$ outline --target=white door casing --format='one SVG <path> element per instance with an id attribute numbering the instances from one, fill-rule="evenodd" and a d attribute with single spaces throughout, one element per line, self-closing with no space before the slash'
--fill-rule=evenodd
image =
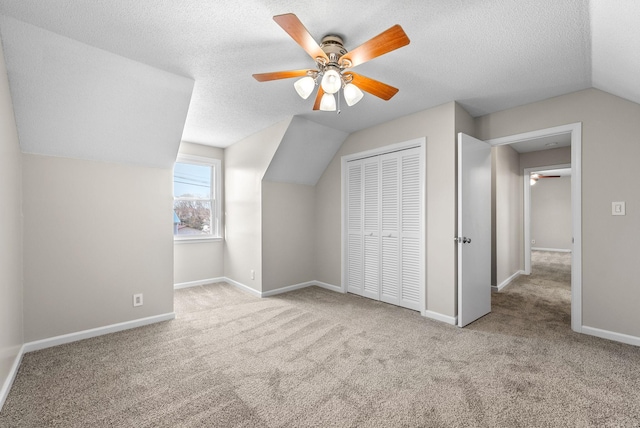
<path id="1" fill-rule="evenodd" d="M 458 202 L 458 233 L 457 239 L 458 273 L 458 326 L 462 327 L 491 312 L 491 148 L 489 144 L 462 133 L 458 133 L 458 178 L 457 182 Z"/>

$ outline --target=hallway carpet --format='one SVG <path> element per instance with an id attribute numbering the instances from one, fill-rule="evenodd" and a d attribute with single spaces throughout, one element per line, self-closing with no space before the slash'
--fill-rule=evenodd
<path id="1" fill-rule="evenodd" d="M 575 333 L 570 330 L 570 293 L 568 264 L 553 259 L 535 262 L 532 276 L 522 277 L 493 297 L 493 312 L 463 329 L 427 319 L 416 312 L 355 296 L 312 287 L 261 300 L 223 283 L 178 290 L 175 294 L 176 320 L 125 331 L 26 354 L 12 390 L 0 415 L 0 427 L 531 427 L 590 426 L 640 427 L 640 348 Z"/>

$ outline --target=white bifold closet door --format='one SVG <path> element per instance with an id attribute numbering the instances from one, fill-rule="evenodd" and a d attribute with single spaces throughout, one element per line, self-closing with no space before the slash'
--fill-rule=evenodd
<path id="1" fill-rule="evenodd" d="M 347 290 L 352 293 L 420 311 L 421 281 L 421 175 L 419 147 L 348 162 L 347 177 L 347 215 L 346 270 Z"/>

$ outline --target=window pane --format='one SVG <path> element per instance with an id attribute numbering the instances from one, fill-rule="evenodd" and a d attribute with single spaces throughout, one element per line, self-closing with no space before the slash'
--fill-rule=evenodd
<path id="1" fill-rule="evenodd" d="M 211 166 L 180 163 L 176 163 L 174 169 L 174 198 L 185 197 L 211 199 Z"/>
<path id="2" fill-rule="evenodd" d="M 189 235 L 212 235 L 211 212 L 211 202 L 207 201 L 192 201 L 178 200 L 174 202 L 174 235 L 184 236 Z"/>

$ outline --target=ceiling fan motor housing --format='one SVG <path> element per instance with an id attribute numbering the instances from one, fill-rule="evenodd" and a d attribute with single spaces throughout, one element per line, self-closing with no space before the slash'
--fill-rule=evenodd
<path id="1" fill-rule="evenodd" d="M 333 64 L 337 65 L 340 58 L 348 52 L 344 47 L 342 38 L 338 36 L 334 35 L 326 35 L 322 40 L 320 46 L 325 53 L 329 59 L 329 64 Z"/>

